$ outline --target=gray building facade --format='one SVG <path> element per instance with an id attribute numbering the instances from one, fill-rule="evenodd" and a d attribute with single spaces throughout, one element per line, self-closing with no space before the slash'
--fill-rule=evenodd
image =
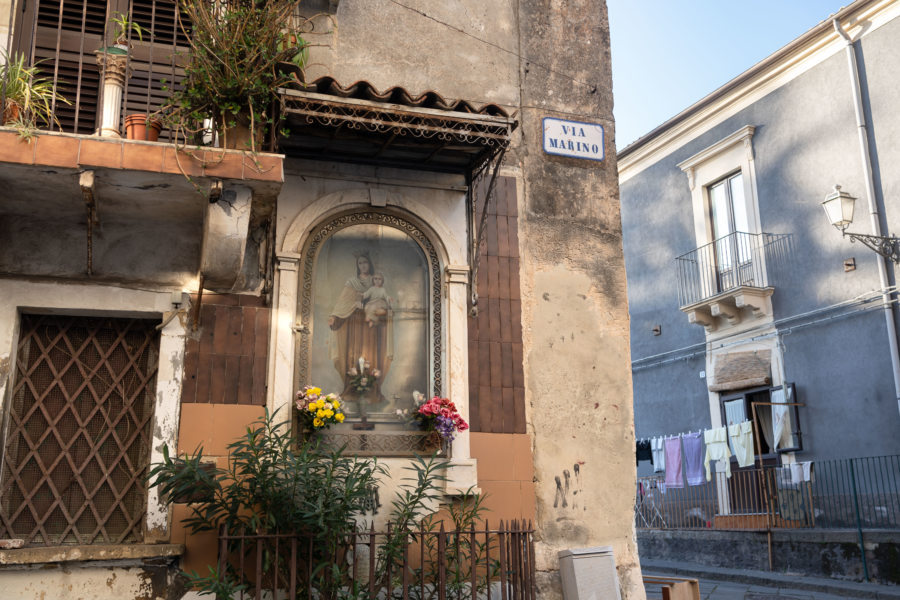
<path id="1" fill-rule="evenodd" d="M 900 175 L 894 167 L 900 159 L 900 116 L 895 109 L 900 86 L 900 3 L 858 0 L 832 17 L 851 40 L 850 47 L 830 18 L 618 153 L 625 253 L 629 292 L 636 437 L 640 439 L 717 427 L 746 417 L 771 430 L 771 400 L 799 402 L 781 439 L 763 436 L 760 454 L 771 463 L 900 454 L 900 410 L 892 351 L 896 350 L 897 328 L 887 321 L 896 318 L 896 264 L 859 243 L 853 243 L 828 223 L 820 204 L 836 183 L 857 199 L 855 219 L 847 231 L 872 234 L 866 189 L 872 189 L 882 233 L 896 232 L 900 223 Z M 867 144 L 861 146 L 849 52 L 855 57 Z M 882 286 L 878 263 L 884 263 L 888 287 Z M 652 472 L 649 463 L 640 463 L 639 476 Z M 864 158 L 871 160 L 871 181 Z"/>

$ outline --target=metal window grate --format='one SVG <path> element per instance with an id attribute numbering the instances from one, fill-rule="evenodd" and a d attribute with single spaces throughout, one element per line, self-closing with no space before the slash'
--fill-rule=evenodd
<path id="1" fill-rule="evenodd" d="M 114 543 L 141 541 L 146 499 L 144 479 L 149 460 L 153 406 L 158 359 L 158 334 L 153 320 L 23 315 L 16 364 L 16 378 L 9 410 L 7 442 L 4 449 L 0 487 L 0 537 L 24 538 L 27 543 L 36 545 Z"/>

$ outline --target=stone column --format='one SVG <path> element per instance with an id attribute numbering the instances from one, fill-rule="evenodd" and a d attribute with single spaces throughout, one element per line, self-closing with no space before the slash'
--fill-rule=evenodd
<path id="1" fill-rule="evenodd" d="M 291 408 L 294 395 L 294 361 L 295 337 L 298 329 L 309 325 L 295 323 L 296 314 L 299 258 L 278 256 L 275 302 L 272 311 L 272 345 L 270 349 L 270 366 L 269 370 L 267 408 L 272 415 L 278 410 L 276 423 L 291 418 Z"/>
<path id="2" fill-rule="evenodd" d="M 448 396 L 456 405 L 461 415 L 469 422 L 468 348 L 467 295 L 469 276 L 469 266 L 449 265 L 446 269 L 447 293 L 446 315 L 448 348 L 447 349 L 446 387 Z M 477 484 L 476 460 L 470 457 L 469 430 L 457 435 L 452 445 L 452 460 L 447 472 L 446 491 L 452 494 L 464 492 Z"/>
<path id="3" fill-rule="evenodd" d="M 101 122 L 98 134 L 102 137 L 108 137 L 121 138 L 121 133 L 119 127 L 120 122 L 122 98 L 124 85 L 128 72 L 128 54 L 114 54 L 104 50 L 100 50 L 95 53 L 100 70 L 103 77 L 103 100 L 101 108 Z"/>

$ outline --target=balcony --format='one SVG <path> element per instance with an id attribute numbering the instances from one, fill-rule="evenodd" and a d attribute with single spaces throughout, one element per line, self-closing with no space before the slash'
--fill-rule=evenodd
<path id="1" fill-rule="evenodd" d="M 766 233 L 754 234 L 743 232 L 734 232 L 676 258 L 680 310 L 687 314 L 690 323 L 701 325 L 710 333 L 748 321 L 768 317 L 772 314 L 770 297 L 775 289 L 769 282 L 767 270 L 767 253 L 781 237 Z"/>

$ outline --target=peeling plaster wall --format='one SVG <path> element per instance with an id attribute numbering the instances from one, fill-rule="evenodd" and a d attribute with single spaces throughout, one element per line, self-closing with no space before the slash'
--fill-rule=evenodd
<path id="1" fill-rule="evenodd" d="M 81 563 L 43 564 L 30 568 L 0 571 L 0 583 L 4 600 L 168 600 L 183 595 L 183 585 L 171 560 L 162 560 L 155 564 L 142 564 L 137 561 L 128 561 L 134 564 L 102 561 Z"/>

